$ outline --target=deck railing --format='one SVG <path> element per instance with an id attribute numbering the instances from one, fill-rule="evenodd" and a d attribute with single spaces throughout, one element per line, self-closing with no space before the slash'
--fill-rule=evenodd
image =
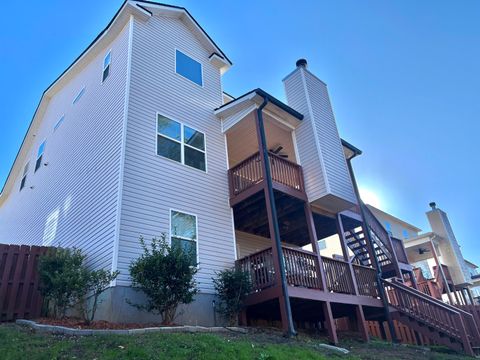
<path id="1" fill-rule="evenodd" d="M 236 265 L 240 269 L 249 273 L 253 292 L 258 292 L 275 284 L 275 278 L 272 253 L 272 248 L 267 248 L 267 249 L 251 254 L 241 259 L 237 260 Z"/>
<path id="2" fill-rule="evenodd" d="M 230 192 L 232 197 L 237 195 L 260 182 L 264 179 L 260 153 L 257 152 L 241 162 L 229 170 Z M 269 152 L 268 156 L 270 163 L 272 181 L 301 192 L 304 192 L 304 186 L 301 166 Z"/>
<path id="3" fill-rule="evenodd" d="M 285 274 L 288 285 L 313 289 L 321 289 L 321 282 L 317 272 L 317 256 L 315 253 L 299 249 L 282 246 L 282 250 L 285 264 Z M 245 271 L 249 272 L 252 284 L 252 291 L 257 292 L 269 287 L 275 285 L 275 276 L 272 247 L 249 255 L 241 259 L 237 260 L 236 265 Z M 327 291 L 338 293 L 351 294 L 355 294 L 354 280 L 350 271 L 349 264 L 343 261 L 324 257 L 322 257 L 322 261 L 327 283 Z M 375 269 L 359 265 L 353 265 L 354 273 L 358 287 L 359 295 L 378 298 L 378 293 Z"/>
<path id="4" fill-rule="evenodd" d="M 319 289 L 321 288 L 320 280 L 317 275 L 316 266 L 316 254 L 306 251 L 298 249 L 294 249 L 286 247 L 282 247 L 285 262 L 285 266 L 287 282 L 289 285 Z"/>
<path id="5" fill-rule="evenodd" d="M 322 261 L 325 273 L 327 285 L 328 290 L 336 293 L 355 294 L 355 291 L 353 281 L 349 267 L 348 263 L 344 261 L 325 257 L 322 257 Z"/>
<path id="6" fill-rule="evenodd" d="M 356 278 L 359 295 L 374 297 L 379 297 L 377 281 L 376 270 L 372 268 L 357 264 L 353 264 L 353 268 L 354 272 Z"/>
<path id="7" fill-rule="evenodd" d="M 402 240 L 392 237 L 391 237 L 393 248 L 397 257 L 397 261 L 407 264 L 409 263 L 404 245 L 403 244 Z"/>

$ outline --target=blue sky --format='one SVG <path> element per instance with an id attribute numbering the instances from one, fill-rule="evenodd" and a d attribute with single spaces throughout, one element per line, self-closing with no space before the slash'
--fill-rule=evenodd
<path id="1" fill-rule="evenodd" d="M 284 100 L 282 78 L 293 70 L 296 59 L 303 57 L 309 61 L 309 69 L 328 84 L 341 136 L 363 150 L 364 154 L 353 162 L 360 187 L 375 193 L 379 199 L 381 208 L 428 231 L 429 227 L 424 213 L 430 201 L 436 201 L 439 207 L 447 211 L 465 256 L 480 264 L 480 254 L 477 250 L 477 206 L 480 202 L 479 180 L 480 174 L 476 144 L 480 128 L 480 21 L 480 2 L 473 0 L 454 1 L 295 1 L 293 6 L 291 1 L 192 1 L 170 2 L 186 7 L 235 64 L 224 77 L 224 89 L 236 97 L 257 86 Z M 0 174 L 0 184 L 4 182 L 43 91 L 80 53 L 106 25 L 123 1 L 29 1 L 21 2 L 21 7 L 13 2 L 4 3 L 4 31 L 0 32 Z"/>

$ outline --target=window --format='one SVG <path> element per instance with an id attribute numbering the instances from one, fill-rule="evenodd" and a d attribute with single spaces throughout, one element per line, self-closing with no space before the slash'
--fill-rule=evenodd
<path id="1" fill-rule="evenodd" d="M 104 58 L 103 63 L 102 79 L 102 83 L 106 80 L 109 75 L 110 71 L 111 57 L 111 51 L 109 51 Z"/>
<path id="2" fill-rule="evenodd" d="M 58 120 L 54 126 L 54 131 L 56 131 L 59 126 L 63 123 L 64 119 L 64 115 L 62 115 L 62 117 Z"/>
<path id="3" fill-rule="evenodd" d="M 425 278 L 426 279 L 432 279 L 433 277 L 430 267 L 427 260 L 423 260 L 412 264 L 416 267 L 420 268 L 422 272 L 422 274 Z"/>
<path id="4" fill-rule="evenodd" d="M 20 188 L 20 192 L 25 186 L 28 172 L 29 166 L 29 165 L 28 161 L 26 165 L 25 165 L 21 181 Z"/>
<path id="5" fill-rule="evenodd" d="M 192 263 L 197 263 L 197 219 L 195 215 L 179 212 L 171 209 L 170 220 L 171 227 L 170 231 L 171 247 L 178 246 L 184 251 L 192 255 Z"/>
<path id="6" fill-rule="evenodd" d="M 390 235 L 392 235 L 391 226 L 391 224 L 390 223 L 386 221 L 385 224 L 385 228 L 389 234 Z"/>
<path id="7" fill-rule="evenodd" d="M 37 158 L 35 165 L 35 172 L 39 169 L 42 163 L 42 160 L 46 144 L 46 141 L 43 141 L 40 145 L 38 149 Z"/>
<path id="8" fill-rule="evenodd" d="M 176 49 L 176 73 L 184 77 L 201 86 L 203 86 L 202 73 L 202 65 L 197 61 L 186 55 L 180 51 Z"/>
<path id="9" fill-rule="evenodd" d="M 403 228 L 402 233 L 404 239 L 408 239 L 409 237 L 408 232 L 405 228 L 404 230 Z"/>
<path id="10" fill-rule="evenodd" d="M 78 102 L 85 92 L 85 87 L 83 87 L 74 99 L 73 102 L 73 104 L 76 104 Z"/>
<path id="11" fill-rule="evenodd" d="M 319 239 L 318 244 L 319 250 L 323 250 L 327 248 L 326 240 L 324 239 L 320 240 Z"/>
<path id="12" fill-rule="evenodd" d="M 157 116 L 157 154 L 159 155 L 195 168 L 206 172 L 206 159 L 205 136 L 203 133 L 183 124 L 159 114 Z"/>

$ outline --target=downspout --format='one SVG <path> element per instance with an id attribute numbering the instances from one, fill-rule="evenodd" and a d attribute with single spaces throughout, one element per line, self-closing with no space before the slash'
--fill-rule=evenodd
<path id="1" fill-rule="evenodd" d="M 276 207 L 273 189 L 270 164 L 269 159 L 262 111 L 269 101 L 268 96 L 258 94 L 263 97 L 263 102 L 257 110 L 257 117 L 259 125 L 260 145 L 262 154 L 265 161 L 265 179 L 269 196 L 269 203 L 272 213 L 274 233 L 274 237 L 277 251 L 276 257 L 277 256 L 280 269 L 281 287 L 282 294 L 284 298 L 288 325 L 287 336 L 293 336 L 297 334 L 294 327 L 288 291 L 288 287 L 285 272 L 285 266 L 282 251 L 282 247 Z"/>
<path id="2" fill-rule="evenodd" d="M 396 337 L 394 325 L 390 314 L 389 305 L 387 297 L 383 283 L 381 268 L 376 255 L 374 246 L 370 236 L 369 228 L 364 212 L 357 183 L 354 175 L 353 168 L 351 163 L 351 159 L 348 159 L 347 162 L 348 167 L 354 189 L 359 205 L 361 216 L 365 226 L 365 237 L 368 242 L 373 250 L 373 259 L 377 270 L 376 274 L 377 282 L 377 287 L 383 304 L 384 310 L 384 315 L 387 321 L 392 341 L 393 342 L 398 342 Z"/>

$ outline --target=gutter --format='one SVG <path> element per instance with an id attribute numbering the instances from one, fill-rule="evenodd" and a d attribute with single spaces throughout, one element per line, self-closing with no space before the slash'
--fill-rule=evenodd
<path id="1" fill-rule="evenodd" d="M 258 127 L 260 144 L 259 144 L 261 153 L 264 160 L 265 170 L 265 179 L 267 187 L 269 204 L 267 205 L 271 208 L 274 238 L 277 252 L 276 255 L 278 259 L 280 275 L 282 295 L 284 298 L 288 329 L 287 330 L 287 336 L 293 336 L 297 334 L 294 327 L 288 291 L 288 286 L 285 273 L 285 265 L 282 250 L 282 246 L 280 236 L 280 232 L 274 195 L 270 165 L 264 125 L 262 110 L 271 101 L 267 93 L 256 93 L 263 97 L 263 102 L 257 110 Z"/>

